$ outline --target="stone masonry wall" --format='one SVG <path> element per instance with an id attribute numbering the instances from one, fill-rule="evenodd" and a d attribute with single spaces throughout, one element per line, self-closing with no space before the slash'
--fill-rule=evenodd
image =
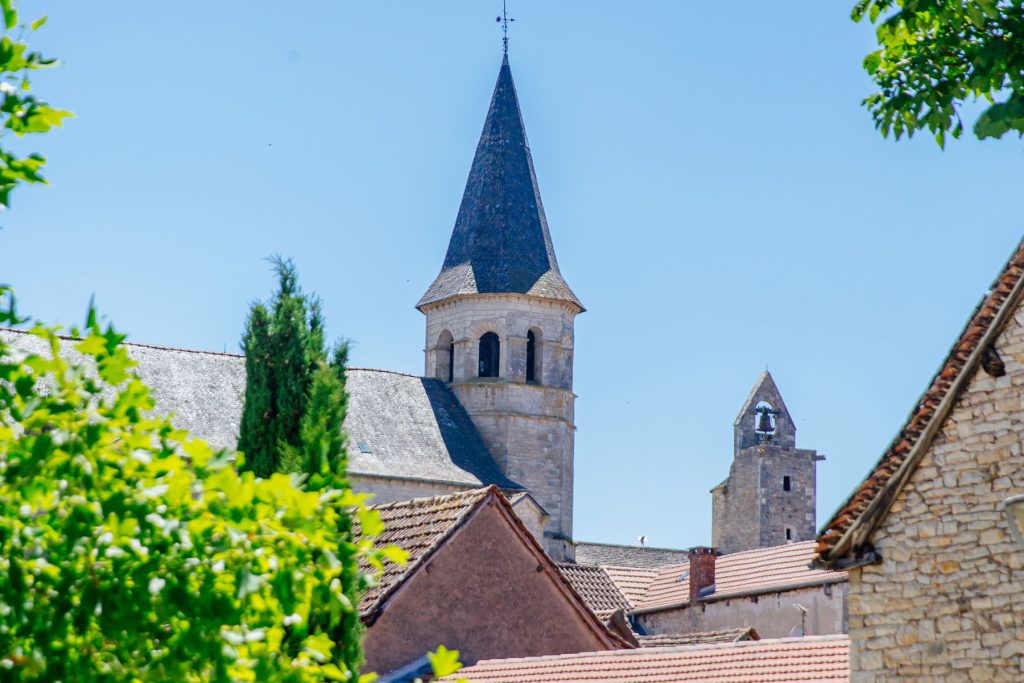
<path id="1" fill-rule="evenodd" d="M 769 547 L 787 543 L 811 540 L 816 537 L 816 455 L 814 451 L 767 446 L 761 460 L 761 524 L 760 539 L 761 547 Z M 784 490 L 784 479 L 789 476 L 790 491 Z M 787 528 L 790 532 L 790 538 L 785 537 Z"/>
<path id="2" fill-rule="evenodd" d="M 360 476 L 362 475 L 350 475 L 350 481 L 353 491 L 357 493 L 374 493 L 369 503 L 374 504 L 381 504 L 420 498 L 431 497 L 453 493 L 460 490 L 470 490 L 469 486 L 461 487 L 433 482 L 379 477 Z"/>
<path id="3" fill-rule="evenodd" d="M 544 546 L 555 560 L 571 559 L 572 513 L 574 435 L 573 352 L 575 307 L 566 303 L 508 294 L 484 294 L 451 299 L 424 308 L 426 320 L 425 374 L 447 379 L 448 334 L 454 341 L 454 364 L 452 388 L 467 411 L 504 474 L 529 490 L 548 515 Z M 499 377 L 478 378 L 479 338 L 486 332 L 495 332 L 500 339 Z M 527 334 L 533 332 L 538 346 L 537 380 L 526 383 Z"/>
<path id="4" fill-rule="evenodd" d="M 727 553 L 814 539 L 815 535 L 816 491 L 816 451 L 765 444 L 742 449 L 737 453 L 724 486 L 713 491 L 713 544 L 723 553 Z M 790 491 L 785 491 L 783 483 L 786 476 L 790 478 Z M 786 538 L 786 529 L 790 529 L 790 538 Z"/>
<path id="5" fill-rule="evenodd" d="M 884 561 L 850 572 L 851 683 L 913 682 L 1024 681 L 1024 549 L 1013 542 L 999 504 L 1007 497 L 1024 492 L 1024 313 L 1018 309 L 995 344 L 1006 366 L 1007 375 L 995 379 L 980 369 L 964 391 L 943 427 L 872 539 Z"/>

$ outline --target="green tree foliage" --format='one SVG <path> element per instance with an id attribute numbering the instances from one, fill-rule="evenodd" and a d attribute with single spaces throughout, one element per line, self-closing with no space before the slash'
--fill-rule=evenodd
<path id="1" fill-rule="evenodd" d="M 864 100 L 879 130 L 887 137 L 891 131 L 898 140 L 904 133 L 910 138 L 919 129 L 929 129 L 940 146 L 944 146 L 947 134 L 959 139 L 964 128 L 958 108 L 967 98 L 985 98 L 990 104 L 973 125 L 977 138 L 1000 137 L 1009 132 L 1024 135 L 1024 0 L 858 0 L 851 15 L 856 22 L 866 17 L 875 25 L 879 49 L 865 57 L 864 67 L 881 89 Z"/>
<path id="2" fill-rule="evenodd" d="M 0 41 L 0 137 L 9 132 L 18 137 L 47 132 L 56 126 L 61 126 L 64 119 L 73 115 L 69 112 L 55 108 L 31 94 L 30 72 L 57 66 L 57 61 L 30 50 L 24 40 L 25 36 L 40 28 L 47 19 L 43 17 L 27 25 L 21 22 L 13 0 L 0 0 L 0 11 L 3 15 L 4 34 Z M 4 145 L 0 149 L 0 206 L 9 207 L 11 191 L 20 183 L 47 183 L 41 172 L 46 158 L 36 153 L 20 156 Z"/>
<path id="3" fill-rule="evenodd" d="M 267 305 L 258 301 L 251 306 L 242 342 L 246 358 L 247 384 L 239 440 L 239 450 L 245 453 L 248 466 L 259 476 L 267 476 L 276 471 L 296 471 L 300 470 L 294 457 L 303 450 L 301 431 L 314 374 L 328 356 L 324 343 L 323 320 L 319 300 L 314 296 L 305 296 L 299 287 L 297 271 L 292 261 L 274 256 L 271 260 L 278 278 L 278 288 Z"/>
<path id="4" fill-rule="evenodd" d="M 166 418 L 150 416 L 155 405 L 148 390 L 131 371 L 133 364 L 112 327 L 102 329 L 91 313 L 82 339 L 73 343 L 78 360 L 59 352 L 62 343 L 53 329 L 35 326 L 37 353 L 0 345 L 0 579 L 0 680 L 25 682 L 256 681 L 271 683 L 355 679 L 350 653 L 356 638 L 346 625 L 354 624 L 359 586 L 364 580 L 356 568 L 357 557 L 380 569 L 384 557 L 403 559 L 396 549 L 375 550 L 367 539 L 381 530 L 380 517 L 346 489 L 344 480 L 323 465 L 306 490 L 284 473 L 263 478 L 237 473 L 228 456 L 174 428 Z M 0 325 L 19 323 L 10 290 L 0 287 Z M 318 372 L 317 396 L 338 392 L 336 372 Z M 320 435 L 324 455 L 335 452 L 339 443 L 332 431 Z M 358 514 L 365 540 L 351 539 L 351 510 Z M 318 429 L 311 418 L 305 422 L 310 435 Z"/>

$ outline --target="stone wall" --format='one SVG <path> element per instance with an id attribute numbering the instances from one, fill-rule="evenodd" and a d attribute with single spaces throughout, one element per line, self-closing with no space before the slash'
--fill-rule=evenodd
<path id="1" fill-rule="evenodd" d="M 816 464 L 819 457 L 815 451 L 764 444 L 742 449 L 735 456 L 728 479 L 713 491 L 713 543 L 723 554 L 762 547 L 767 547 L 814 539 L 816 531 Z M 789 477 L 790 491 L 784 488 L 784 477 Z"/>
<path id="2" fill-rule="evenodd" d="M 850 571 L 851 682 L 856 683 L 907 682 L 1024 681 L 1024 549 L 1013 542 L 999 504 L 1007 497 L 1024 492 L 1024 315 L 1019 308 L 995 345 L 1005 364 L 1007 375 L 995 379 L 980 369 L 962 394 L 944 425 L 871 540 L 884 559 L 882 563 Z"/>
<path id="3" fill-rule="evenodd" d="M 794 629 L 801 627 L 801 613 L 794 607 L 799 604 L 808 610 L 805 623 L 806 635 L 825 635 L 845 633 L 848 627 L 846 606 L 848 586 L 845 582 L 841 582 L 776 593 L 766 593 L 754 596 L 709 601 L 675 609 L 639 614 L 636 618 L 648 634 L 690 633 L 752 626 L 762 638 L 790 637 Z"/>
<path id="4" fill-rule="evenodd" d="M 423 498 L 449 494 L 462 490 L 470 490 L 471 486 L 459 486 L 426 481 L 368 476 L 352 474 L 349 478 L 353 491 L 359 493 L 370 493 L 374 494 L 368 503 L 375 504 L 382 504 L 419 498 Z"/>
<path id="5" fill-rule="evenodd" d="M 544 547 L 557 562 L 571 558 L 573 479 L 573 461 L 575 428 L 572 380 L 575 305 L 513 294 L 482 294 L 451 299 L 424 307 L 426 321 L 425 371 L 428 376 L 447 378 L 448 338 L 454 339 L 453 390 L 463 405 L 504 474 L 529 490 L 548 515 Z M 497 334 L 500 341 L 499 377 L 478 377 L 479 338 L 489 331 Z M 536 381 L 527 383 L 527 334 L 532 331 L 538 344 Z"/>

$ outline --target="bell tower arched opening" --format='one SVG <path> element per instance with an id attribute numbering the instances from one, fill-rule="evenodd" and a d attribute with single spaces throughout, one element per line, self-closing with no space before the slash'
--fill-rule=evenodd
<path id="1" fill-rule="evenodd" d="M 488 332 L 480 337 L 479 346 L 479 366 L 478 377 L 499 377 L 500 345 L 500 341 L 498 335 L 493 332 Z"/>

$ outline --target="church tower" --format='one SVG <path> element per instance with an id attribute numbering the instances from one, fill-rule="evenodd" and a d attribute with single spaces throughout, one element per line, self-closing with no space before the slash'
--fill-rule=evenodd
<path id="1" fill-rule="evenodd" d="M 526 488 L 549 516 L 542 544 L 556 561 L 572 558 L 574 423 L 573 365 L 574 317 L 585 309 L 560 274 L 539 191 L 507 54 L 504 58 L 441 272 L 416 306 L 426 316 L 425 375 L 447 380 L 467 411 L 504 474 Z"/>
<path id="2" fill-rule="evenodd" d="M 734 423 L 734 458 L 728 478 L 712 490 L 713 514 L 713 544 L 723 553 L 773 546 L 814 539 L 816 530 L 816 463 L 825 458 L 812 450 L 797 448 L 795 424 L 770 373 L 766 371 L 760 375 Z"/>

